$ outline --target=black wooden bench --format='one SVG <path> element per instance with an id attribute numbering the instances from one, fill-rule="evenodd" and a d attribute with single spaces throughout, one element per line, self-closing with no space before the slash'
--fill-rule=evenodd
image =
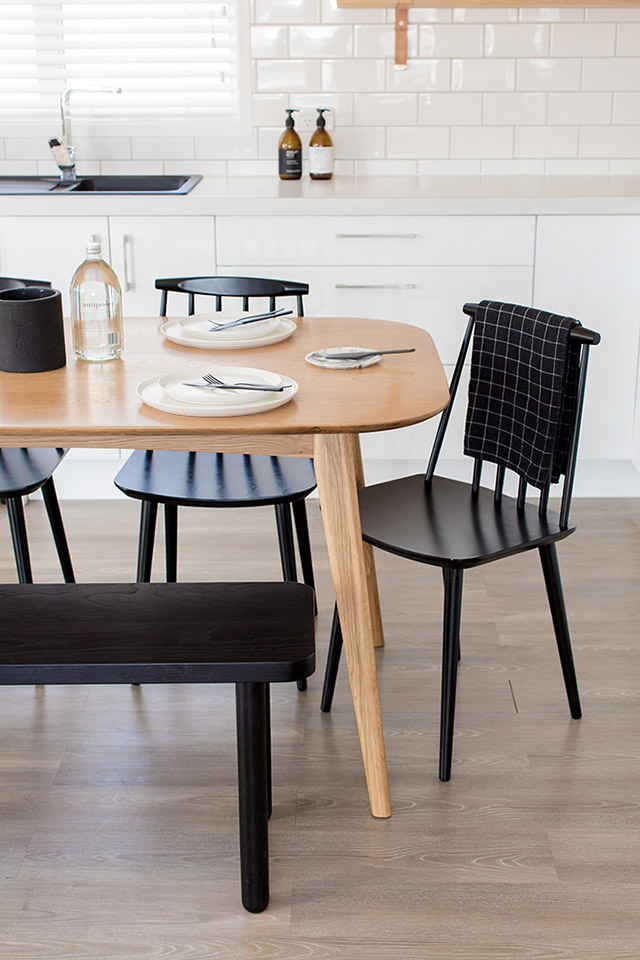
<path id="1" fill-rule="evenodd" d="M 268 828 L 271 789 L 270 781 L 269 683 L 306 679 L 315 669 L 314 630 L 314 593 L 309 587 L 295 583 L 185 583 L 0 585 L 0 684 L 236 683 L 239 812 L 242 903 L 249 912 L 264 911 L 269 901 Z"/>

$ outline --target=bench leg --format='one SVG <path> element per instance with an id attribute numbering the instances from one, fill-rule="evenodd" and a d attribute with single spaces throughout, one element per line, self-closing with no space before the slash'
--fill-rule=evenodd
<path id="1" fill-rule="evenodd" d="M 248 911 L 256 913 L 263 911 L 269 903 L 268 825 L 268 758 L 267 711 L 268 683 L 236 683 L 236 704 L 239 807 L 239 821 L 242 904 Z"/>

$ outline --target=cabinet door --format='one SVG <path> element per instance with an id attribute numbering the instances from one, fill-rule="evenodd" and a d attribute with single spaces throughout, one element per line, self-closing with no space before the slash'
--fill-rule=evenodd
<path id="1" fill-rule="evenodd" d="M 155 279 L 161 277 L 211 275 L 216 273 L 214 222 L 212 217 L 173 216 L 169 217 L 109 217 L 112 263 L 121 283 L 125 321 L 127 316 L 152 316 L 158 314 L 160 294 L 154 287 Z M 187 313 L 187 296 L 168 295 L 168 315 L 179 316 Z"/>
<path id="2" fill-rule="evenodd" d="M 50 281 L 54 287 L 62 292 L 64 313 L 68 315 L 70 308 L 68 291 L 72 276 L 77 266 L 84 260 L 86 242 L 92 234 L 101 242 L 104 259 L 109 260 L 107 217 L 66 216 L 62 217 L 3 217 L 1 222 L 2 244 L 0 271 L 2 275 L 31 278 Z"/>
<path id="3" fill-rule="evenodd" d="M 602 342 L 591 352 L 579 456 L 585 459 L 629 459 L 632 455 L 633 426 L 637 399 L 636 395 L 640 331 L 637 306 L 640 299 L 640 274 L 637 263 L 640 246 L 640 216 L 547 216 L 539 218 L 534 295 L 535 305 L 544 309 L 573 316 L 602 334 Z"/>

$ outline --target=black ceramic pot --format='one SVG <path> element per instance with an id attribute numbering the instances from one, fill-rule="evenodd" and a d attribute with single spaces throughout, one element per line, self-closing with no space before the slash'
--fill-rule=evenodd
<path id="1" fill-rule="evenodd" d="M 0 370 L 19 373 L 39 372 L 57 369 L 66 364 L 61 293 L 51 288 L 27 286 L 10 289 L 0 290 Z"/>

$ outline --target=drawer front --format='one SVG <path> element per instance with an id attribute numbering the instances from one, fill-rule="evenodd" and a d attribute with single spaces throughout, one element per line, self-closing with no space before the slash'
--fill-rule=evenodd
<path id="1" fill-rule="evenodd" d="M 305 313 L 310 316 L 368 317 L 403 322 L 428 331 L 432 336 L 444 363 L 455 363 L 467 319 L 461 311 L 463 303 L 487 298 L 524 303 L 531 302 L 533 271 L 531 267 L 300 267 L 285 266 L 280 272 L 280 278 L 308 282 L 311 291 L 305 299 Z M 236 264 L 228 267 L 230 275 L 244 271 L 249 275 L 259 269 L 258 265 L 244 266 Z"/>
<path id="2" fill-rule="evenodd" d="M 533 264 L 535 229 L 535 217 L 457 216 L 411 217 L 228 217 L 216 217 L 217 261 L 219 266 L 246 264 L 271 267 L 270 275 L 275 276 L 273 269 L 281 270 L 283 264 L 330 265 L 352 264 L 357 265 L 516 265 Z"/>

